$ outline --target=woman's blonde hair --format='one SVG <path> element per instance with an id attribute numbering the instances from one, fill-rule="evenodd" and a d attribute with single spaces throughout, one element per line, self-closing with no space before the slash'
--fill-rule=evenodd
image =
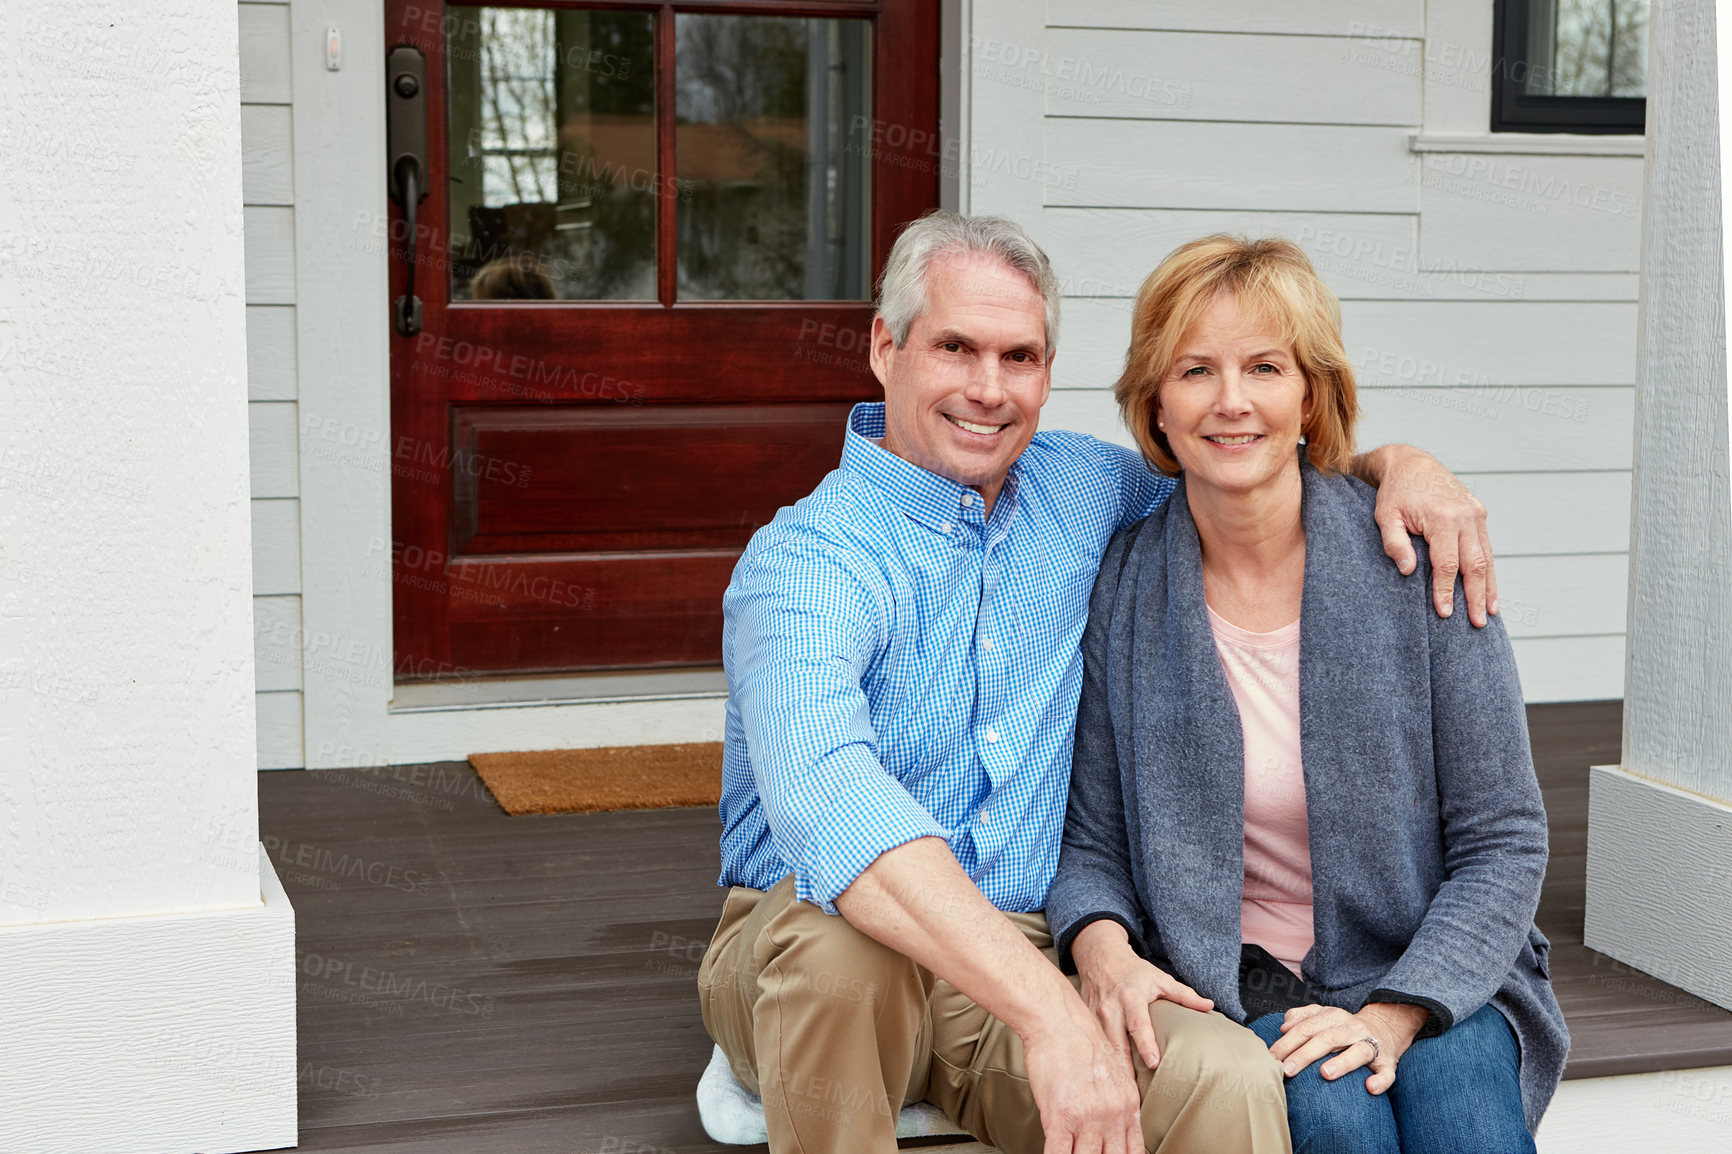
<path id="1" fill-rule="evenodd" d="M 1263 319 L 1291 346 L 1310 391 L 1310 414 L 1302 426 L 1310 462 L 1327 473 L 1346 472 L 1353 456 L 1354 427 L 1358 414 L 1355 378 L 1341 339 L 1340 303 L 1296 244 L 1278 237 L 1253 240 L 1218 233 L 1192 241 L 1172 252 L 1145 280 L 1136 298 L 1125 368 L 1114 389 L 1122 417 L 1150 465 L 1171 477 L 1182 470 L 1155 418 L 1159 387 L 1172 365 L 1181 341 L 1220 294 L 1232 294 L 1244 309 Z"/>

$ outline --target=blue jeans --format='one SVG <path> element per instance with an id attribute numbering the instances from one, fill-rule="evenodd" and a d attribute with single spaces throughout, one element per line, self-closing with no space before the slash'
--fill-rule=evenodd
<path id="1" fill-rule="evenodd" d="M 1514 1034 L 1498 1010 L 1487 1005 L 1440 1036 L 1416 1041 L 1400 1060 L 1395 1084 L 1382 1095 L 1372 1095 L 1364 1088 L 1370 1067 L 1362 1067 L 1331 1082 L 1320 1077 L 1321 1058 L 1286 1082 L 1289 1123 L 1295 1154 L 1534 1154 L 1535 1143 L 1525 1124 L 1518 1079 L 1520 1055 Z M 1281 1036 L 1282 1014 L 1267 1014 L 1248 1026 L 1269 1045 Z"/>

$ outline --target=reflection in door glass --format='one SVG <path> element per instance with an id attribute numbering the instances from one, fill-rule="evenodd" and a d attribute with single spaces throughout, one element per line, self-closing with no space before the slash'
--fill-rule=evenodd
<path id="1" fill-rule="evenodd" d="M 1529 11 L 1529 53 L 1526 65 L 1525 89 L 1529 94 L 1588 97 L 1644 97 L 1649 2 L 1634 0 L 1531 0 Z"/>
<path id="2" fill-rule="evenodd" d="M 452 7 L 448 21 L 450 208 L 452 299 L 654 299 L 656 174 L 653 12 Z"/>
<path id="3" fill-rule="evenodd" d="M 676 160 L 679 183 L 677 256 L 679 297 L 690 300 L 758 299 L 859 300 L 868 296 L 870 57 L 870 24 L 861 20 L 680 14 L 676 18 Z"/>

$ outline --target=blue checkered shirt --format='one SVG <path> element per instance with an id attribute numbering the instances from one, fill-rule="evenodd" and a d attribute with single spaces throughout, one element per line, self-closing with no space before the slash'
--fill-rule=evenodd
<path id="1" fill-rule="evenodd" d="M 884 434 L 883 404 L 861 404 L 851 413 L 841 465 L 809 495 L 754 534 L 725 591 L 723 648 L 727 679 L 720 884 L 767 889 L 792 871 L 798 897 L 835 914 L 835 900 L 880 853 L 924 836 L 945 838 L 963 869 L 997 908 L 1018 913 L 1042 908 L 1058 861 L 1082 671 L 1079 643 L 1099 562 L 1113 532 L 1157 508 L 1174 487 L 1126 449 L 1070 432 L 1038 432 L 1011 470 L 987 520 L 976 492 L 896 457 L 874 442 Z"/>

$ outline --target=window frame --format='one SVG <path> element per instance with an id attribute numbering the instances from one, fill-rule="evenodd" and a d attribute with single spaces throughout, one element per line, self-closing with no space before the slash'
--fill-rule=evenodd
<path id="1" fill-rule="evenodd" d="M 1515 64 L 1526 59 L 1531 5 L 1530 0 L 1494 0 L 1493 57 L 1495 64 L 1492 90 L 1490 131 L 1494 133 L 1568 133 L 1590 135 L 1642 135 L 1645 131 L 1645 97 L 1536 96 L 1525 92 L 1525 82 L 1515 76 Z"/>

